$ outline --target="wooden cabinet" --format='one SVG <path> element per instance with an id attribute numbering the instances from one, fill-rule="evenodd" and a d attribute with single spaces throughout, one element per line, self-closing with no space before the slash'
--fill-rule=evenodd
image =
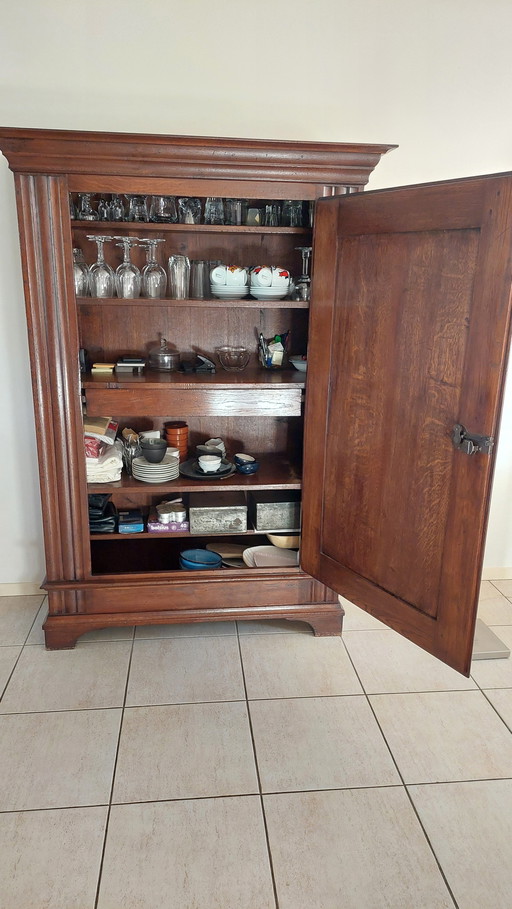
<path id="1" fill-rule="evenodd" d="M 37 422 L 47 429 L 39 450 L 49 602 L 45 631 L 48 647 L 70 647 L 84 631 L 107 626 L 277 617 L 308 621 L 318 635 L 341 633 L 340 592 L 461 671 L 468 672 L 493 461 L 492 453 L 466 454 L 452 444 L 453 425 L 463 422 L 470 431 L 496 437 L 509 330 L 511 178 L 507 176 L 360 194 L 386 146 L 123 135 L 2 129 L 0 145 L 15 174 L 29 327 L 34 353 L 32 372 Z M 203 572 L 180 571 L 179 551 L 206 539 L 176 534 L 89 535 L 87 493 L 110 492 L 117 507 L 150 507 L 176 489 L 184 494 L 278 489 L 303 491 L 303 530 L 300 567 L 281 569 L 227 569 Z M 78 245 L 89 263 L 95 255 L 88 233 L 158 237 L 162 264 L 172 253 L 246 264 L 272 263 L 300 271 L 299 246 L 314 245 L 312 306 L 301 301 L 96 299 L 74 297 L 71 250 Z M 192 446 L 216 435 L 224 438 L 230 455 L 243 449 L 259 456 L 260 472 L 198 482 L 184 477 L 161 486 L 144 484 L 126 476 L 116 483 L 87 487 L 83 449 L 82 398 L 89 415 L 110 415 L 137 429 L 161 428 L 166 420 L 186 419 Z M 71 222 L 69 195 L 84 192 L 315 201 L 314 239 L 310 228 Z M 147 373 L 129 377 L 80 375 L 79 348 L 105 360 L 148 350 L 163 335 L 178 349 L 211 355 L 223 343 L 245 344 L 255 351 L 245 372 L 202 375 Z M 290 329 L 293 353 L 305 353 L 309 333 L 308 372 L 263 369 L 256 360 L 256 339 Z M 252 545 L 267 540 L 250 529 L 234 539 Z M 106 253 L 114 267 L 120 260 L 120 251 L 111 243 Z"/>

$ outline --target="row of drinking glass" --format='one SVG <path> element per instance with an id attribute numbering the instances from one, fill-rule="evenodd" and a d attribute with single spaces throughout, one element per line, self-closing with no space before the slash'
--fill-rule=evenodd
<path id="1" fill-rule="evenodd" d="M 144 239 L 129 237 L 115 237 L 103 235 L 88 235 L 87 239 L 96 242 L 98 251 L 97 261 L 89 267 L 85 262 L 81 249 L 73 249 L 75 292 L 77 296 L 88 296 L 102 298 L 111 298 L 115 295 L 120 298 L 130 299 L 142 296 L 148 298 L 160 299 L 165 298 L 168 286 L 169 297 L 173 299 L 186 299 L 190 293 L 191 298 L 201 299 L 209 295 L 209 270 L 221 261 L 189 261 L 188 257 L 176 255 L 170 257 L 168 262 L 169 280 L 164 268 L 156 262 L 156 245 L 165 241 L 156 238 Z M 124 252 L 123 262 L 114 270 L 104 259 L 104 243 L 117 239 L 116 245 L 122 247 Z M 147 259 L 146 264 L 141 271 L 131 260 L 131 249 L 135 246 L 145 247 Z"/>
<path id="2" fill-rule="evenodd" d="M 101 195 L 94 209 L 92 193 L 80 193 L 76 204 L 70 194 L 70 217 L 77 220 L 114 222 L 118 221 L 226 225 L 312 227 L 314 203 L 296 200 L 272 201 L 251 204 L 248 200 L 213 197 L 207 197 L 203 204 L 200 198 L 183 197 L 177 199 L 173 196 L 128 194 L 123 197 L 119 194 Z"/>

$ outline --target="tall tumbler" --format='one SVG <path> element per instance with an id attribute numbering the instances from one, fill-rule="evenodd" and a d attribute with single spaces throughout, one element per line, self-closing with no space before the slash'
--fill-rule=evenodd
<path id="1" fill-rule="evenodd" d="M 190 261 L 187 256 L 173 255 L 168 259 L 168 270 L 169 282 L 168 286 L 170 299 L 187 299 L 189 295 L 190 273 Z"/>
<path id="2" fill-rule="evenodd" d="M 194 260 L 191 262 L 190 281 L 190 299 L 203 299 L 209 297 L 209 284 L 210 262 L 201 260 Z"/>

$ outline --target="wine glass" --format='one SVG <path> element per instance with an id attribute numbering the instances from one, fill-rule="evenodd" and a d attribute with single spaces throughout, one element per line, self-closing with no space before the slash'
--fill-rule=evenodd
<path id="1" fill-rule="evenodd" d="M 302 258 L 302 273 L 296 283 L 296 299 L 304 301 L 308 301 L 310 299 L 311 289 L 311 279 L 309 276 L 309 265 L 312 249 L 312 247 L 296 247 L 297 250 L 301 252 Z"/>
<path id="2" fill-rule="evenodd" d="M 77 219 L 83 220 L 98 221 L 98 214 L 92 207 L 91 201 L 92 193 L 79 193 L 78 196 L 79 201 L 77 213 Z"/>
<path id="3" fill-rule="evenodd" d="M 156 254 L 157 244 L 165 242 L 163 239 L 152 238 L 150 239 L 141 239 L 140 244 L 146 248 L 147 261 L 141 273 L 141 287 L 143 296 L 149 298 L 162 298 L 165 296 L 167 281 L 167 276 L 164 268 L 157 263 L 156 258 Z"/>
<path id="4" fill-rule="evenodd" d="M 114 272 L 110 265 L 105 262 L 104 255 L 104 242 L 112 241 L 113 237 L 104 235 L 87 235 L 87 239 L 96 242 L 97 246 L 97 261 L 89 267 L 89 286 L 91 297 L 106 298 L 113 297 L 114 293 Z"/>
<path id="5" fill-rule="evenodd" d="M 75 292 L 77 297 L 82 297 L 87 295 L 89 290 L 89 270 L 84 260 L 83 251 L 79 248 L 73 248 L 73 268 Z"/>
<path id="6" fill-rule="evenodd" d="M 128 237 L 115 237 L 114 239 L 121 241 L 115 245 L 123 248 L 124 254 L 123 262 L 117 267 L 115 275 L 115 283 L 117 296 L 121 298 L 134 298 L 139 297 L 141 286 L 141 274 L 139 269 L 131 261 L 130 250 L 139 244 L 136 238 Z"/>

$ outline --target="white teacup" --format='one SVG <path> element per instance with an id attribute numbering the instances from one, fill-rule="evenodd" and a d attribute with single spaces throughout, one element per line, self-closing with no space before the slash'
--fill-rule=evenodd
<path id="1" fill-rule="evenodd" d="M 255 287 L 268 287 L 285 288 L 289 286 L 290 280 L 290 275 L 289 271 L 283 268 L 274 266 L 257 266 L 251 271 L 250 280 L 251 285 Z"/>
<path id="2" fill-rule="evenodd" d="M 220 264 L 211 269 L 210 276 L 211 284 L 220 286 L 224 285 L 233 286 L 245 286 L 248 282 L 248 272 L 246 268 L 234 265 L 226 265 Z"/>
<path id="3" fill-rule="evenodd" d="M 206 473 L 212 472 L 216 472 L 220 468 L 222 460 L 221 456 L 211 455 L 201 455 L 198 460 L 200 466 L 202 471 Z"/>

